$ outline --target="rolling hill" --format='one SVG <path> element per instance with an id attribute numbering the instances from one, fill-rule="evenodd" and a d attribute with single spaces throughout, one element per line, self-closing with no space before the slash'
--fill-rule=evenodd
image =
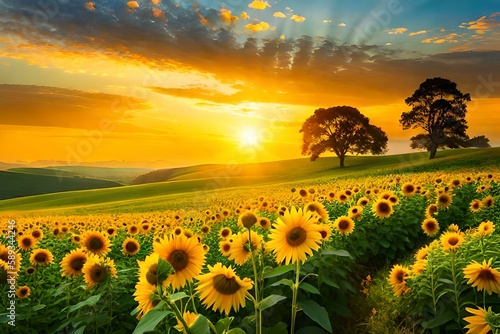
<path id="1" fill-rule="evenodd" d="M 447 170 L 445 171 L 461 170 L 472 167 L 477 168 L 498 168 L 500 164 L 500 148 L 490 148 L 488 149 L 465 149 L 441 151 L 436 159 L 429 161 L 427 153 L 418 153 L 384 156 L 370 156 L 348 157 L 345 168 L 338 168 L 338 159 L 333 157 L 321 158 L 312 163 L 307 159 L 301 159 L 238 165 L 207 165 L 182 168 L 170 173 L 171 177 L 170 181 L 110 188 L 74 191 L 0 200 L 0 212 L 30 212 L 34 214 L 40 210 L 49 210 L 55 212 L 70 212 L 74 214 L 81 214 L 111 212 L 143 212 L 170 209 L 180 207 L 186 208 L 207 196 L 243 187 L 254 189 L 261 185 L 294 186 L 343 178 L 353 178 L 370 175 L 396 174 L 412 172 Z"/>

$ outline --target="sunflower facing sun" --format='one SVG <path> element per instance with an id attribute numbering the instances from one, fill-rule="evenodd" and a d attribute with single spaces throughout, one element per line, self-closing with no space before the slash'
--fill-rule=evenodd
<path id="1" fill-rule="evenodd" d="M 175 271 L 167 279 L 167 281 L 172 284 L 172 288 L 175 290 L 182 288 L 189 282 L 189 283 L 193 282 L 194 278 L 200 274 L 205 261 L 205 251 L 202 244 L 198 242 L 197 238 L 188 238 L 184 235 L 181 235 L 159 240 L 161 241 L 153 244 L 155 254 L 156 253 L 170 264 Z"/>
<path id="2" fill-rule="evenodd" d="M 245 307 L 245 298 L 246 292 L 252 288 L 253 284 L 252 280 L 248 278 L 240 279 L 231 267 L 224 266 L 220 263 L 218 263 L 213 266 L 208 265 L 209 273 L 198 276 L 199 283 L 196 289 L 200 296 L 202 303 L 208 307 L 213 305 L 212 310 L 220 310 L 228 315 L 232 308 L 236 311 L 238 311 L 240 307 Z"/>
<path id="3" fill-rule="evenodd" d="M 285 262 L 285 264 L 304 262 L 307 255 L 311 256 L 313 252 L 319 249 L 322 241 L 321 225 L 317 223 L 317 219 L 313 217 L 311 211 L 305 211 L 292 207 L 291 210 L 286 210 L 283 216 L 278 218 L 271 231 L 269 238 L 268 247 L 274 251 L 276 257 L 277 263 Z"/>

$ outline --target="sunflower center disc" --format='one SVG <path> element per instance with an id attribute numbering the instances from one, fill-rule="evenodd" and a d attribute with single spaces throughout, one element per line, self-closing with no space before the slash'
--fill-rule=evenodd
<path id="1" fill-rule="evenodd" d="M 449 245 L 454 246 L 459 242 L 459 239 L 456 237 L 452 237 L 448 239 L 448 241 Z"/>
<path id="2" fill-rule="evenodd" d="M 89 249 L 94 250 L 100 250 L 102 246 L 102 245 L 101 241 L 97 238 L 92 238 L 89 243 Z"/>
<path id="3" fill-rule="evenodd" d="M 95 265 L 91 270 L 91 280 L 94 282 L 99 283 L 103 281 L 106 277 L 106 270 L 100 265 Z"/>
<path id="4" fill-rule="evenodd" d="M 146 279 L 148 282 L 149 283 L 153 285 L 157 285 L 158 281 L 158 264 L 156 263 L 152 265 L 151 265 L 147 273 L 146 274 Z"/>
<path id="5" fill-rule="evenodd" d="M 41 263 L 45 262 L 47 259 L 47 257 L 45 253 L 40 253 L 36 254 L 35 258 L 34 258 L 36 262 Z"/>
<path id="6" fill-rule="evenodd" d="M 128 242 L 125 247 L 128 252 L 133 253 L 133 252 L 137 251 L 138 247 L 137 246 L 134 242 Z"/>
<path id="7" fill-rule="evenodd" d="M 387 213 L 390 212 L 390 208 L 388 204 L 386 203 L 380 203 L 378 207 L 379 211 L 383 213 Z"/>
<path id="8" fill-rule="evenodd" d="M 478 280 L 488 281 L 490 282 L 495 281 L 495 277 L 491 271 L 490 269 L 481 269 L 481 271 L 479 273 L 477 281 Z"/>
<path id="9" fill-rule="evenodd" d="M 174 250 L 176 251 L 172 252 L 168 258 L 168 261 L 172 266 L 176 272 L 182 270 L 188 266 L 189 262 L 189 257 L 187 253 L 181 250 Z"/>
<path id="10" fill-rule="evenodd" d="M 236 293 L 240 288 L 240 287 L 235 278 L 236 277 L 228 278 L 223 274 L 219 274 L 214 277 L 213 281 L 214 289 L 220 293 L 226 295 L 232 295 Z"/>
<path id="11" fill-rule="evenodd" d="M 71 268 L 77 271 L 80 271 L 82 269 L 85 262 L 85 259 L 83 258 L 76 258 L 71 261 L 70 266 Z"/>
<path id="12" fill-rule="evenodd" d="M 295 227 L 287 233 L 286 238 L 289 245 L 293 246 L 297 246 L 302 244 L 306 239 L 306 231 L 301 227 Z"/>
<path id="13" fill-rule="evenodd" d="M 346 230 L 348 229 L 350 224 L 349 223 L 349 222 L 345 220 L 341 220 L 338 224 L 338 228 L 342 231 Z"/>

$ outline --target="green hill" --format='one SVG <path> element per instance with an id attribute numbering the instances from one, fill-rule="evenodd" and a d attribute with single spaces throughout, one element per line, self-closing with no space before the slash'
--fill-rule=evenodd
<path id="1" fill-rule="evenodd" d="M 76 190 L 117 187 L 122 185 L 113 181 L 78 177 L 76 176 L 68 177 L 60 177 L 52 175 L 45 175 L 21 173 L 12 171 L 0 171 L 0 182 L 1 186 L 0 199 L 4 200 L 10 198 L 12 198 L 35 195 Z M 0 201 L 1 204 L 5 201 Z"/>
<path id="2" fill-rule="evenodd" d="M 118 168 L 106 167 L 84 166 L 49 166 L 51 167 L 37 168 L 33 167 L 11 168 L 8 170 L 11 171 L 28 174 L 45 175 L 63 177 L 79 177 L 99 179 L 112 181 L 123 184 L 130 184 L 137 176 L 153 170 L 148 168 Z"/>
<path id="3" fill-rule="evenodd" d="M 82 214 L 102 212 L 141 212 L 170 209 L 179 204 L 186 208 L 190 205 L 195 205 L 197 200 L 218 191 L 230 191 L 235 188 L 247 187 L 252 189 L 260 185 L 298 185 L 325 181 L 340 178 L 352 178 L 370 175 L 427 171 L 451 171 L 472 168 L 500 167 L 500 148 L 490 148 L 488 149 L 465 149 L 440 151 L 435 159 L 429 161 L 427 153 L 418 153 L 384 156 L 356 156 L 346 158 L 346 168 L 338 168 L 338 159 L 334 157 L 321 158 L 313 162 L 303 159 L 235 165 L 207 165 L 179 168 L 170 173 L 170 181 L 103 189 L 86 190 L 26 197 L 0 201 L 0 211 L 15 211 L 64 210 Z"/>

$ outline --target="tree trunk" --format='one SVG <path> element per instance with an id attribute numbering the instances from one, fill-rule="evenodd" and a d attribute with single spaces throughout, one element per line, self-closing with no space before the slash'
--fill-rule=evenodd
<path id="1" fill-rule="evenodd" d="M 339 155 L 338 158 L 339 156 L 340 163 L 340 167 L 342 168 L 344 167 L 344 163 L 345 155 Z"/>
<path id="2" fill-rule="evenodd" d="M 430 147 L 430 155 L 429 159 L 434 159 L 437 152 L 437 147 L 438 147 L 437 143 L 431 140 Z"/>

